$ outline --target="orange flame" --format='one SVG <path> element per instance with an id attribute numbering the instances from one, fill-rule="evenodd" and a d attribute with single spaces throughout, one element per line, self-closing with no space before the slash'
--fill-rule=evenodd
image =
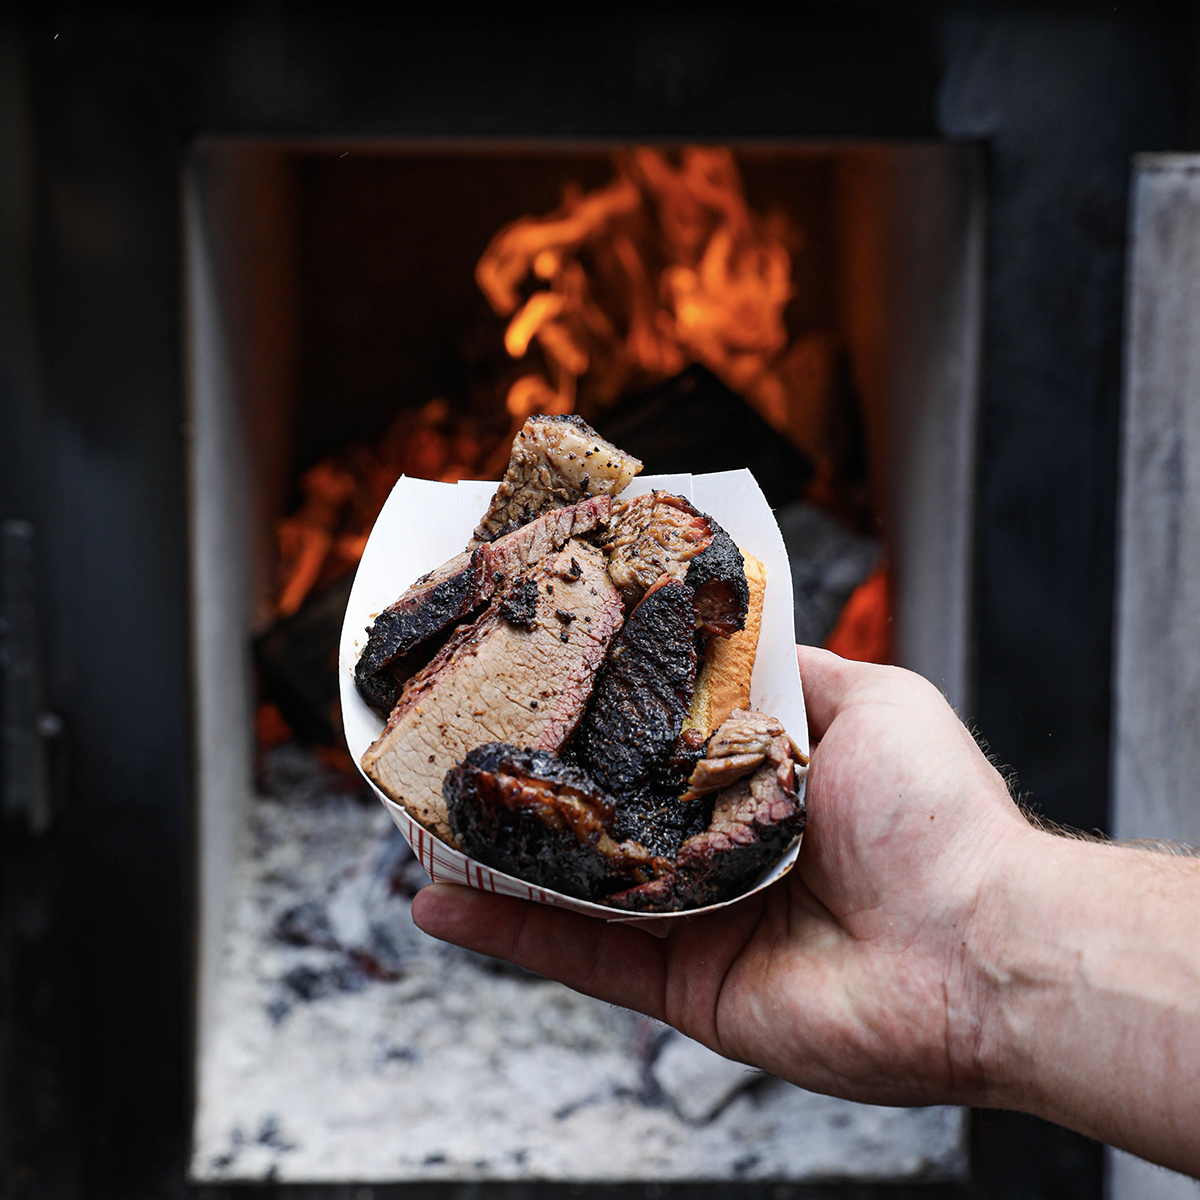
<path id="1" fill-rule="evenodd" d="M 504 342 L 511 357 L 522 359 L 537 340 L 552 378 L 533 372 L 513 383 L 506 401 L 517 424 L 534 411 L 566 412 L 604 408 L 632 386 L 660 381 L 694 362 L 703 363 L 755 406 L 778 429 L 787 424 L 787 371 L 778 370 L 788 341 L 783 312 L 792 294 L 790 255 L 780 238 L 747 206 L 735 157 L 723 147 L 688 147 L 673 162 L 664 152 L 646 147 L 616 156 L 617 177 L 608 185 L 588 194 L 569 191 L 560 210 L 547 218 L 522 217 L 498 233 L 477 265 L 476 280 L 496 313 L 510 318 Z"/>

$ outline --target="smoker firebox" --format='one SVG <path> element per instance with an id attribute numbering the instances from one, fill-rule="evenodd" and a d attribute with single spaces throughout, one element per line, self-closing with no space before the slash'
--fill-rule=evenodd
<path id="1" fill-rule="evenodd" d="M 329 818 L 252 800 L 253 696 L 248 644 L 279 615 L 275 525 L 295 504 L 292 479 L 338 445 L 384 438 L 398 411 L 416 412 L 450 393 L 496 446 L 506 439 L 515 376 L 480 340 L 502 343 L 505 324 L 482 305 L 472 272 L 495 230 L 526 213 L 553 210 L 566 184 L 602 187 L 612 170 L 610 147 L 447 145 L 433 148 L 383 142 L 321 143 L 204 139 L 192 149 L 185 182 L 191 453 L 191 529 L 200 884 L 197 1177 L 242 1179 L 273 1169 L 282 1177 L 436 1178 L 520 1176 L 521 1166 L 437 1151 L 392 1168 L 339 1164 L 336 1151 L 288 1144 L 288 1127 L 250 1153 L 209 1153 L 223 1136 L 212 1060 L 227 1034 L 218 981 L 239 953 L 228 946 L 228 930 L 242 930 L 253 890 L 263 905 L 263 857 L 239 877 L 249 821 L 261 846 L 265 820 L 285 829 Z M 811 334 L 811 372 L 828 377 L 835 361 L 857 400 L 867 494 L 859 509 L 875 514 L 890 565 L 892 659 L 934 679 L 962 711 L 970 706 L 969 589 L 981 275 L 982 194 L 978 156 L 972 147 L 932 144 L 737 146 L 750 202 L 786 213 L 794 227 L 792 333 Z M 617 404 L 588 414 L 602 431 L 655 447 L 655 470 L 682 469 L 680 442 L 655 415 L 691 403 L 723 403 L 728 386 L 702 366 L 684 364 L 684 374 L 629 391 Z M 812 461 L 748 407 L 725 454 L 750 454 L 772 501 L 785 506 L 805 494 Z M 413 947 L 377 953 L 346 943 L 354 969 L 344 978 L 289 959 L 290 996 L 352 995 L 368 979 L 399 988 Z M 413 866 L 359 810 L 344 818 L 373 849 L 372 886 L 402 897 Z M 889 1134 L 896 1152 L 860 1166 L 817 1156 L 773 1163 L 774 1172 L 902 1174 L 903 1146 L 921 1132 L 896 1127 Z M 291 904 L 273 934 L 303 956 L 341 943 L 291 890 Z M 957 1117 L 927 1121 L 935 1173 L 961 1170 Z M 289 770 L 320 792 L 321 769 L 286 746 L 267 766 L 273 788 Z M 784 536 L 808 537 L 805 514 L 782 508 Z M 686 1177 L 686 1169 L 670 1159 L 658 1177 Z M 634 1161 L 620 1178 L 646 1177 L 651 1168 Z M 700 470 L 746 464 L 728 459 L 694 464 Z M 494 407 L 480 416 L 480 394 L 490 395 Z M 716 1160 L 702 1164 L 708 1176 L 726 1169 Z M 291 1019 L 276 1007 L 275 1030 Z M 296 729 L 320 741 L 325 731 Z"/>

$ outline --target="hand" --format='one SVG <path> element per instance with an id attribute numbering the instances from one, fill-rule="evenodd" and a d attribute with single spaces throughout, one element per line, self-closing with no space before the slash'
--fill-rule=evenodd
<path id="1" fill-rule="evenodd" d="M 1000 778 L 935 687 L 908 671 L 848 662 L 822 650 L 797 648 L 812 736 L 819 740 L 808 776 L 808 826 L 794 871 L 771 888 L 716 914 L 673 921 L 667 939 L 544 906 L 446 885 L 426 887 L 413 902 L 413 920 L 430 934 L 512 962 L 602 999 L 655 1016 L 728 1057 L 754 1064 L 809 1089 L 877 1103 L 981 1102 L 988 1090 L 981 1058 L 983 988 L 974 965 L 981 897 L 1003 864 L 1003 850 L 1029 829 Z"/>

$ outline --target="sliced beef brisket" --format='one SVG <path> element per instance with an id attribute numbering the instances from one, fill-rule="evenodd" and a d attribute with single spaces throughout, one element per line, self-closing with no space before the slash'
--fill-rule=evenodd
<path id="1" fill-rule="evenodd" d="M 553 509 L 571 505 L 588 496 L 615 495 L 624 489 L 642 468 L 642 463 L 602 438 L 578 416 L 535 416 L 529 417 L 515 439 L 509 465 L 473 538 L 471 546 L 491 542 Z"/>
<path id="2" fill-rule="evenodd" d="M 707 547 L 690 562 L 684 581 L 694 590 L 697 625 L 703 633 L 727 638 L 745 627 L 750 595 L 742 554 L 725 530 L 709 517 L 714 534 Z"/>
<path id="3" fill-rule="evenodd" d="M 605 551 L 609 558 L 609 574 L 630 607 L 664 574 L 693 588 L 697 628 L 704 634 L 726 637 L 743 628 L 750 600 L 742 555 L 726 531 L 712 518 L 696 510 L 685 498 L 657 490 L 614 505 Z"/>
<path id="4" fill-rule="evenodd" d="M 633 606 L 664 573 L 681 583 L 691 562 L 709 546 L 713 537 L 713 524 L 685 499 L 662 491 L 653 491 L 615 504 L 609 527 L 609 537 L 604 549 L 609 558 L 609 573 L 628 606 Z"/>
<path id="5" fill-rule="evenodd" d="M 391 606 L 379 614 L 368 631 L 367 644 L 355 667 L 355 679 L 359 692 L 373 709 L 386 717 L 394 705 L 404 681 L 424 665 L 450 629 L 466 619 L 483 602 L 482 593 L 487 586 L 485 556 L 478 551 L 466 551 L 417 581 Z"/>
<path id="6" fill-rule="evenodd" d="M 477 745 L 498 741 L 556 750 L 579 723 L 599 668 L 624 615 L 620 598 L 608 578 L 601 553 L 574 537 L 531 573 L 539 589 L 529 629 L 511 623 L 499 610 L 521 581 L 513 581 L 473 623 L 458 628 L 430 663 L 407 682 L 382 734 L 363 756 L 363 769 L 386 794 L 405 804 L 412 815 L 440 836 L 453 842 L 441 790 L 446 771 Z M 559 611 L 574 617 L 564 622 Z"/>
<path id="7" fill-rule="evenodd" d="M 634 795 L 652 784 L 656 774 L 666 766 L 677 746 L 695 682 L 697 656 L 695 644 L 692 591 L 683 584 L 664 577 L 633 610 L 615 642 L 600 673 L 576 742 L 576 751 L 584 768 L 608 791 L 619 796 Z"/>
<path id="8" fill-rule="evenodd" d="M 617 842 L 609 832 L 615 804 L 585 772 L 544 751 L 519 749 L 511 745 L 490 742 L 473 750 L 444 776 L 443 793 L 450 825 L 462 850 L 472 858 L 536 885 L 591 900 L 647 882 L 668 866 L 634 841 Z"/>
<path id="9" fill-rule="evenodd" d="M 406 681 L 427 663 L 453 628 L 490 600 L 496 592 L 564 545 L 570 537 L 589 533 L 607 522 L 612 504 L 609 495 L 589 498 L 566 508 L 557 509 L 487 545 L 464 552 L 412 585 L 395 603 L 378 616 L 368 632 L 368 641 L 355 670 L 356 685 L 367 703 L 384 718 L 390 714 Z"/>
<path id="10" fill-rule="evenodd" d="M 797 793 L 796 763 L 789 739 L 783 734 L 772 738 L 764 762 L 750 775 L 717 793 L 708 830 L 683 842 L 675 859 L 674 869 L 648 883 L 607 897 L 605 904 L 631 911 L 671 911 L 701 907 L 733 898 L 749 887 L 765 868 L 780 857 L 792 841 L 804 831 L 805 808 Z"/>

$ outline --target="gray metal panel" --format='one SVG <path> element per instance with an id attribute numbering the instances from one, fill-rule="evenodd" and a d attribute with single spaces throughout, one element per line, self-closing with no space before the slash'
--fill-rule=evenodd
<path id="1" fill-rule="evenodd" d="M 895 661 L 937 683 L 961 715 L 972 713 L 973 535 L 978 402 L 983 302 L 985 199 L 981 155 L 973 145 L 862 147 L 845 154 L 839 166 L 839 196 L 845 232 L 842 260 L 844 279 L 843 320 L 856 362 L 856 377 L 867 418 L 868 451 L 879 488 L 874 500 L 882 515 L 894 572 Z"/>
<path id="2" fill-rule="evenodd" d="M 1129 269 L 1129 302 L 1122 439 L 1115 635 L 1114 776 L 1111 829 L 1118 838 L 1157 838 L 1200 841 L 1200 796 L 1193 757 L 1200 737 L 1200 156 L 1139 156 L 1134 173 Z"/>
<path id="3" fill-rule="evenodd" d="M 1114 762 L 1111 825 L 1114 836 L 1200 842 L 1200 795 L 1193 758 L 1200 735 L 1200 155 L 1143 155 L 1136 160 L 1132 196 L 1124 398 L 1115 626 Z M 1200 1195 L 1200 1183 L 1109 1149 L 1106 1160 L 1107 1200 L 1169 1200 Z"/>

